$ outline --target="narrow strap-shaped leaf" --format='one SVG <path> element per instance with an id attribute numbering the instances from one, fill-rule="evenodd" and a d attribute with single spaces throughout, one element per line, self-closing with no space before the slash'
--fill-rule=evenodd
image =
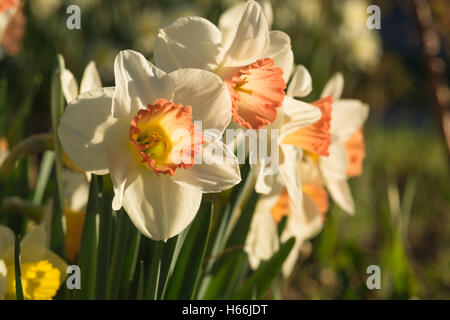
<path id="1" fill-rule="evenodd" d="M 201 267 L 205 254 L 211 226 L 213 210 L 213 206 L 211 202 L 206 202 L 203 205 L 192 224 L 186 236 L 169 283 L 166 299 L 189 299 L 193 298 L 197 283 L 200 275 Z"/>
<path id="2" fill-rule="evenodd" d="M 78 295 L 77 296 L 78 299 L 95 299 L 96 270 L 97 266 L 97 215 L 99 211 L 99 191 L 100 193 L 98 180 L 100 178 L 92 174 L 89 191 L 89 195 L 84 222 L 84 223 L 80 248 L 79 265 L 82 272 L 81 285 L 81 290 L 77 291 Z"/>
<path id="3" fill-rule="evenodd" d="M 111 207 L 113 195 L 107 190 L 105 185 L 103 193 L 101 204 L 99 227 L 99 239 L 97 255 L 97 265 L 96 288 L 96 299 L 106 299 L 106 291 L 110 266 L 113 237 L 114 212 L 113 212 Z M 103 176 L 103 180 L 110 178 Z"/>
<path id="4" fill-rule="evenodd" d="M 123 265 L 123 258 L 125 254 L 127 247 L 127 242 L 123 240 L 126 239 L 128 234 L 128 218 L 126 213 L 121 209 L 118 213 L 118 222 L 117 231 L 115 234 L 114 244 L 110 266 L 106 295 L 106 299 L 117 299 L 119 294 L 122 273 Z"/>
<path id="5" fill-rule="evenodd" d="M 41 205 L 44 195 L 48 182 L 54 163 L 55 159 L 55 155 L 54 151 L 45 151 L 41 162 L 40 167 L 39 174 L 35 190 L 32 201 L 36 205 Z"/>
<path id="6" fill-rule="evenodd" d="M 230 285 L 231 281 L 228 277 L 233 276 L 237 280 L 243 268 L 246 268 L 246 256 L 242 249 L 243 249 L 250 226 L 251 221 L 258 197 L 258 194 L 254 191 L 252 191 L 238 220 L 228 240 L 225 250 L 230 250 L 230 252 L 225 252 L 219 257 L 214 265 L 212 272 L 212 276 L 209 280 L 203 299 L 231 298 L 229 296 L 232 292 Z"/>
<path id="7" fill-rule="evenodd" d="M 139 265 L 139 275 L 137 289 L 136 300 L 142 300 L 144 299 L 145 285 L 145 266 L 144 261 L 140 260 Z"/>
<path id="8" fill-rule="evenodd" d="M 55 184 L 54 200 L 52 220 L 51 237 L 51 249 L 56 253 L 63 258 L 65 258 L 65 242 L 62 221 L 64 206 L 64 198 L 62 176 L 62 148 L 58 136 L 58 125 L 64 111 L 64 100 L 60 80 L 61 67 L 60 63 L 56 68 L 52 76 L 51 87 L 51 117 L 53 138 L 55 155 L 54 178 Z"/>
<path id="9" fill-rule="evenodd" d="M 150 257 L 149 266 L 145 276 L 145 282 L 144 299 L 149 300 L 157 300 L 157 295 L 159 283 L 161 264 L 161 254 L 163 243 L 160 241 L 155 241 L 148 239 L 145 240 L 149 242 L 150 252 L 151 252 Z"/>
<path id="10" fill-rule="evenodd" d="M 158 290 L 158 299 L 162 299 L 166 291 L 169 278 L 170 278 L 170 269 L 172 264 L 172 260 L 174 256 L 174 254 L 178 239 L 178 236 L 175 236 L 164 243 L 162 248 L 161 255 L 161 261 L 159 281 Z"/>
<path id="11" fill-rule="evenodd" d="M 138 259 L 139 250 L 141 238 L 141 233 L 133 226 L 130 220 L 130 229 L 128 233 L 127 246 L 126 254 L 124 257 L 124 264 L 122 274 L 122 283 L 121 287 L 127 291 L 129 291 L 135 272 L 136 266 Z"/>
<path id="12" fill-rule="evenodd" d="M 280 273 L 283 263 L 287 258 L 295 242 L 295 238 L 293 237 L 281 245 L 280 249 L 267 261 L 260 266 L 234 296 L 233 299 L 251 299 L 253 295 L 255 291 L 255 299 L 261 299 L 270 287 L 272 283 Z"/>
<path id="13" fill-rule="evenodd" d="M 15 241 L 15 257 L 14 262 L 15 260 L 15 281 L 16 299 L 19 300 L 24 300 L 24 296 L 22 284 L 21 269 L 21 258 L 20 241 L 19 237 L 16 236 Z"/>

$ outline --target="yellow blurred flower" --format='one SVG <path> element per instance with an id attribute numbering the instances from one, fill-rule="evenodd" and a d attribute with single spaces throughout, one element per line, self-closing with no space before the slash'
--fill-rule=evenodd
<path id="1" fill-rule="evenodd" d="M 61 258 L 47 248 L 47 236 L 44 225 L 38 225 L 28 232 L 21 242 L 21 265 L 22 285 L 25 299 L 32 300 L 50 300 L 55 296 L 60 286 L 65 281 L 67 265 Z M 4 226 L 0 226 L 0 299 L 15 299 L 16 295 L 14 256 L 14 233 L 8 228 Z"/>

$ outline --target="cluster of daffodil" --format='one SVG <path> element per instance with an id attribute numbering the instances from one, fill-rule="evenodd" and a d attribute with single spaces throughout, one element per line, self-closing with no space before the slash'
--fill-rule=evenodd
<path id="1" fill-rule="evenodd" d="M 110 206 L 115 213 L 124 210 L 140 234 L 151 240 L 148 246 L 126 248 L 107 257 L 113 263 L 122 263 L 120 254 L 129 258 L 128 250 L 135 250 L 131 277 L 138 292 L 132 297 L 169 298 L 247 298 L 262 297 L 279 271 L 286 277 L 292 273 L 302 245 L 322 229 L 329 206 L 329 196 L 344 210 L 353 215 L 355 210 L 347 179 L 361 174 L 364 155 L 363 125 L 368 115 L 368 106 L 357 100 L 341 99 L 345 80 L 340 73 L 332 77 L 323 90 L 319 100 L 311 103 L 301 101 L 312 92 L 312 77 L 304 66 L 295 64 L 289 36 L 282 31 L 271 31 L 271 8 L 250 0 L 232 7 L 221 16 L 218 27 L 202 17 L 185 17 L 160 30 L 154 44 L 154 64 L 134 50 L 121 50 L 114 62 L 115 87 L 103 87 L 94 62 L 86 67 L 79 89 L 75 78 L 60 58 L 60 83 L 67 105 L 58 128 L 58 134 L 68 169 L 64 172 L 66 249 L 68 261 L 72 263 L 83 253 L 82 237 L 86 234 L 85 206 L 91 202 L 93 181 L 103 175 L 110 175 L 114 194 Z M 22 244 L 22 279 L 25 298 L 53 298 L 65 277 L 64 262 L 47 249 L 43 224 L 29 231 Z M 247 130 L 277 130 L 279 134 L 274 142 L 280 159 L 276 170 L 268 170 L 273 164 L 258 158 L 256 163 L 240 165 L 232 147 L 221 138 L 227 128 Z M 14 296 L 15 290 L 11 231 L 0 228 L 0 283 L 7 295 Z M 217 206 L 210 212 L 201 209 L 203 193 L 220 193 L 220 197 L 208 196 Z M 114 237 L 121 237 L 121 227 L 117 226 Z M 245 282 L 249 265 L 254 271 Z M 115 282 L 109 279 L 107 291 Z M 43 233 L 38 237 L 32 235 L 37 232 Z M 219 198 L 225 199 L 221 206 Z"/>

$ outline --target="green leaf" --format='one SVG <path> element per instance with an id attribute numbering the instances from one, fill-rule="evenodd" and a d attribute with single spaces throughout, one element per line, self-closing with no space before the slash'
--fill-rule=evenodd
<path id="1" fill-rule="evenodd" d="M 116 213 L 112 211 L 112 204 L 113 194 L 106 187 L 106 183 L 109 178 L 108 176 L 102 176 L 104 185 L 102 197 L 99 224 L 99 237 L 97 261 L 96 293 L 96 299 L 106 299 L 106 291 L 111 257 L 113 233 L 114 215 Z"/>
<path id="2" fill-rule="evenodd" d="M 192 299 L 198 282 L 203 261 L 205 254 L 212 222 L 213 206 L 211 202 L 206 202 L 198 213 L 189 230 L 183 244 L 168 286 L 166 299 Z"/>
<path id="3" fill-rule="evenodd" d="M 161 264 L 161 260 L 160 260 L 163 243 L 160 241 L 154 241 L 149 239 L 145 239 L 149 244 L 151 254 L 150 256 L 149 267 L 146 273 L 145 279 L 146 279 L 144 294 L 144 298 L 148 300 L 157 300 L 157 295 L 159 283 Z"/>
<path id="4" fill-rule="evenodd" d="M 99 177 L 92 175 L 89 191 L 89 195 L 84 222 L 83 230 L 80 248 L 79 265 L 83 273 L 81 280 L 81 290 L 77 291 L 78 295 L 77 296 L 78 299 L 94 299 L 95 295 L 96 274 L 97 262 L 97 215 L 99 212 L 99 191 Z"/>
<path id="5" fill-rule="evenodd" d="M 123 240 L 127 238 L 129 229 L 128 220 L 129 220 L 126 212 L 123 209 L 118 212 L 118 222 L 117 231 L 115 234 L 114 244 L 110 266 L 110 271 L 109 271 L 107 288 L 106 293 L 106 299 L 117 299 L 119 294 L 123 265 L 123 258 L 125 255 L 127 248 L 127 241 Z"/>
<path id="6" fill-rule="evenodd" d="M 41 162 L 40 167 L 39 174 L 32 202 L 36 205 L 41 205 L 48 182 L 54 163 L 55 159 L 55 155 L 53 151 L 45 151 Z"/>
<path id="7" fill-rule="evenodd" d="M 142 300 L 144 299 L 145 279 L 145 266 L 144 261 L 141 260 L 139 263 L 139 273 L 138 284 L 137 289 L 136 300 Z"/>
<path id="8" fill-rule="evenodd" d="M 133 226 L 135 225 L 130 225 L 131 230 L 127 233 L 129 233 L 127 241 L 127 249 L 126 254 L 124 258 L 124 263 L 122 277 L 122 287 L 129 291 L 133 279 L 138 258 L 141 236 L 140 232 Z"/>
<path id="9" fill-rule="evenodd" d="M 216 261 L 208 278 L 206 278 L 207 288 L 202 299 L 208 299 L 229 298 L 237 284 L 238 278 L 247 269 L 247 258 L 242 249 L 243 249 L 258 198 L 258 195 L 253 189 L 250 195 L 227 242 L 226 248 Z M 234 280 L 229 280 L 231 276 Z"/>
<path id="10" fill-rule="evenodd" d="M 52 219 L 51 238 L 51 250 L 56 253 L 64 259 L 65 257 L 65 244 L 62 220 L 64 209 L 64 198 L 62 176 L 62 169 L 63 165 L 62 160 L 62 148 L 58 136 L 58 125 L 64 111 L 64 100 L 62 92 L 60 79 L 61 67 L 61 59 L 58 59 L 59 63 L 52 76 L 51 87 L 51 117 L 54 146 L 55 156 L 55 168 L 54 173 L 55 183 L 54 202 Z"/>
<path id="11" fill-rule="evenodd" d="M 25 300 L 23 291 L 21 273 L 21 264 L 20 241 L 19 237 L 16 236 L 15 241 L 15 269 L 16 299 L 19 300 Z"/>
<path id="12" fill-rule="evenodd" d="M 239 250 L 228 253 L 226 259 L 221 258 L 219 267 L 215 268 L 214 272 L 209 282 L 209 286 L 201 299 L 209 300 L 218 299 L 229 299 L 238 284 L 242 274 L 246 270 L 247 262 L 247 257 L 241 248 Z"/>
<path id="13" fill-rule="evenodd" d="M 271 258 L 260 266 L 233 297 L 235 299 L 241 300 L 244 299 L 252 299 L 252 297 L 259 299 L 263 298 L 264 295 L 268 289 L 270 289 L 272 283 L 280 273 L 283 263 L 287 258 L 295 242 L 295 238 L 293 237 L 289 239 L 289 240 L 282 244 L 278 252 L 274 254 Z"/>
<path id="14" fill-rule="evenodd" d="M 173 260 L 178 238 L 178 236 L 175 236 L 167 241 L 167 242 L 163 244 L 160 258 L 161 262 L 160 269 L 160 274 L 158 282 L 159 283 L 158 288 L 157 295 L 159 299 L 163 298 L 165 294 L 170 276 L 170 271 L 172 264 L 172 258 Z"/>

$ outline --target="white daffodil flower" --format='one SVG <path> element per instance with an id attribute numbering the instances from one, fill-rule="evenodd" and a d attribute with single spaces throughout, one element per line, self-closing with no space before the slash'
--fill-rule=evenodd
<path id="1" fill-rule="evenodd" d="M 219 192 L 230 188 L 241 181 L 237 158 L 219 139 L 231 119 L 231 101 L 226 87 L 219 77 L 212 73 L 197 69 L 181 69 L 167 74 L 150 63 L 138 52 L 127 50 L 119 53 L 115 61 L 115 88 L 102 88 L 82 94 L 69 104 L 59 127 L 59 137 L 64 148 L 71 159 L 84 170 L 96 174 L 111 174 L 115 195 L 112 208 L 117 211 L 123 206 L 137 228 L 149 238 L 165 241 L 183 231 L 193 219 L 200 205 L 203 192 Z M 199 121 L 204 131 L 199 131 L 199 124 L 192 121 Z"/>
<path id="2" fill-rule="evenodd" d="M 80 88 L 79 89 L 78 84 L 73 74 L 69 70 L 65 68 L 65 63 L 64 59 L 62 55 L 58 55 L 60 62 L 61 69 L 60 78 L 63 93 L 67 103 L 68 103 L 75 99 L 79 95 L 98 88 L 102 87 L 101 81 L 96 65 L 94 61 L 90 61 L 86 67 L 83 74 L 80 84 Z"/>
<path id="3" fill-rule="evenodd" d="M 290 75 L 293 65 L 293 55 L 289 36 L 280 31 L 270 31 L 268 22 L 260 5 L 253 0 L 249 0 L 243 5 L 232 9 L 220 18 L 219 28 L 207 20 L 199 17 L 191 17 L 179 18 L 171 25 L 160 30 L 155 44 L 154 54 L 156 65 L 168 72 L 183 68 L 198 68 L 214 72 L 219 75 L 227 85 L 232 101 L 232 113 L 234 122 L 241 127 L 259 129 L 275 121 L 278 109 L 283 103 L 285 84 Z"/>
<path id="4" fill-rule="evenodd" d="M 269 131 L 267 135 L 270 136 L 270 130 L 277 129 L 280 133 L 277 140 L 279 159 L 279 167 L 273 168 L 273 163 L 264 163 L 262 160 L 253 166 L 257 177 L 255 187 L 256 192 L 263 194 L 270 194 L 273 185 L 277 179 L 281 179 L 283 184 L 287 189 L 294 206 L 301 204 L 301 184 L 298 172 L 298 161 L 302 154 L 302 148 L 311 144 L 319 146 L 321 143 L 309 143 L 308 136 L 309 132 L 306 128 L 319 120 L 322 116 L 322 111 L 316 106 L 293 98 L 296 97 L 305 97 L 312 91 L 312 79 L 307 69 L 303 66 L 297 66 L 292 78 L 282 105 L 279 109 L 275 121 L 265 128 Z M 290 137 L 300 130 L 301 142 L 294 141 Z M 275 176 L 279 171 L 280 177 Z M 316 131 L 312 133 L 317 136 Z"/>
<path id="5" fill-rule="evenodd" d="M 341 73 L 337 73 L 327 83 L 321 95 L 323 97 L 333 97 L 333 107 L 332 107 L 330 132 L 331 136 L 331 144 L 329 148 L 329 156 L 325 157 L 321 156 L 317 158 L 318 169 L 325 185 L 334 201 L 344 210 L 350 214 L 354 214 L 354 204 L 350 189 L 347 182 L 349 177 L 360 175 L 362 171 L 362 162 L 365 155 L 365 150 L 362 132 L 362 128 L 368 116 L 369 109 L 368 105 L 358 100 L 352 99 L 341 99 L 344 86 L 344 79 Z"/>
<path id="6" fill-rule="evenodd" d="M 44 225 L 38 225 L 29 231 L 21 241 L 21 270 L 23 291 L 25 299 L 30 300 L 43 300 L 52 299 L 56 294 L 60 286 L 64 281 L 67 275 L 66 273 L 67 265 L 61 258 L 47 248 L 47 236 Z M 15 299 L 16 295 L 15 288 L 14 246 L 15 240 L 14 233 L 9 228 L 0 225 L 0 298 Z"/>

